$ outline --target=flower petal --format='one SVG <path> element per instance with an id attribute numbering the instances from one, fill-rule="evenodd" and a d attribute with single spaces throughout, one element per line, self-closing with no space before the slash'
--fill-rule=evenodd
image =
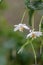
<path id="1" fill-rule="evenodd" d="M 42 35 L 42 32 L 37 32 L 39 31 L 33 33 L 38 37 Z"/>
<path id="2" fill-rule="evenodd" d="M 24 28 L 29 30 L 30 28 L 29 27 L 25 25 L 24 27 L 23 25 Z"/>
<path id="3" fill-rule="evenodd" d="M 14 27 L 17 27 L 19 25 L 14 25 Z"/>
<path id="4" fill-rule="evenodd" d="M 20 29 L 17 27 L 13 29 L 15 30 L 13 31 L 16 31 Z"/>
<path id="5" fill-rule="evenodd" d="M 32 37 L 32 32 L 28 34 L 26 38 L 31 37 Z"/>
<path id="6" fill-rule="evenodd" d="M 32 33 L 33 34 L 36 36 L 33 38 L 40 37 L 42 34 L 42 32 L 36 31 L 32 32 L 30 32 L 27 36 L 27 37 L 25 38 L 32 37 Z"/>

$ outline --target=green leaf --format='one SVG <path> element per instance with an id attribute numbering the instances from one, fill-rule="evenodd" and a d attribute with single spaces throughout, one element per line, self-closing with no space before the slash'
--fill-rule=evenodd
<path id="1" fill-rule="evenodd" d="M 29 25 L 32 26 L 32 17 L 35 11 L 38 10 L 42 10 L 43 8 L 43 1 L 41 0 L 31 0 L 33 1 L 29 0 L 25 0 L 25 3 L 26 7 L 31 11 L 28 12 L 29 14 L 28 13 L 29 17 Z"/>
<path id="2" fill-rule="evenodd" d="M 43 8 L 43 1 L 41 0 L 35 0 L 31 2 L 28 1 L 30 0 L 26 0 L 25 3 L 26 7 L 29 9 L 38 10 L 42 10 Z"/>

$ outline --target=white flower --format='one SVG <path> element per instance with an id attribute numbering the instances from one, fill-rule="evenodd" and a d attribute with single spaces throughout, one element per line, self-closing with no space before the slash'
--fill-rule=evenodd
<path id="1" fill-rule="evenodd" d="M 21 23 L 17 25 L 14 25 L 15 29 L 14 27 L 14 31 L 17 31 L 18 30 L 23 32 L 24 29 L 30 30 L 30 28 L 25 24 L 21 24 Z"/>
<path id="2" fill-rule="evenodd" d="M 34 38 L 39 37 L 42 35 L 42 32 L 36 31 L 32 31 L 32 32 L 28 34 L 26 38 L 30 37 Z"/>

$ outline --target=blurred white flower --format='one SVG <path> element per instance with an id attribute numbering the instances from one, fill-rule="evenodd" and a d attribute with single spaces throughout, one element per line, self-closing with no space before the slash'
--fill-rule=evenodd
<path id="1" fill-rule="evenodd" d="M 14 27 L 14 31 L 17 31 L 18 30 L 23 32 L 24 29 L 26 29 L 30 31 L 30 28 L 25 24 L 21 24 L 21 23 L 17 25 L 14 25 L 15 29 Z"/>
<path id="2" fill-rule="evenodd" d="M 32 32 L 28 34 L 26 38 L 30 37 L 34 38 L 39 37 L 42 35 L 42 32 L 36 31 L 32 31 Z"/>

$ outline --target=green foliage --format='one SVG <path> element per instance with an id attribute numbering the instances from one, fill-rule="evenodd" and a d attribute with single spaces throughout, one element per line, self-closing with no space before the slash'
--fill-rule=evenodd
<path id="1" fill-rule="evenodd" d="M 32 48 L 30 44 L 31 44 L 30 41 L 31 43 L 31 38 L 28 38 L 28 40 L 25 38 L 25 34 L 21 32 L 17 31 L 18 32 L 14 32 L 13 29 L 14 29 L 13 26 L 10 26 L 5 19 L 1 19 L 0 22 L 0 39 L 3 39 L 1 40 L 0 41 L 0 64 L 3 65 L 8 65 L 6 64 L 11 65 L 22 65 L 20 64 L 25 65 L 23 64 L 27 65 L 34 64 L 34 56 Z M 39 58 L 39 54 L 38 56 L 39 52 L 40 48 L 39 50 L 41 42 L 43 39 L 43 37 L 39 37 L 39 38 L 34 39 L 32 42 L 35 49 L 37 55 L 37 59 L 41 60 L 40 59 Z M 21 51 L 18 55 L 18 52 L 22 46 L 23 44 L 24 46 L 22 47 L 24 47 L 23 51 Z M 16 55 L 15 53 L 13 57 L 13 51 L 14 49 L 14 54 L 16 50 Z M 24 44 L 27 42 L 28 41 L 28 44 Z M 41 59 L 42 60 L 42 55 L 41 56 L 40 55 Z M 42 61 L 39 61 L 41 62 L 39 63 L 43 63 Z M 36 42 L 36 40 L 37 40 L 37 41 Z M 42 41 L 42 43 L 43 43 L 43 42 Z M 26 45 L 26 46 L 25 47 L 25 45 Z"/>
<path id="2" fill-rule="evenodd" d="M 29 17 L 29 25 L 32 26 L 32 16 L 33 16 L 35 11 L 38 10 L 42 10 L 43 8 L 43 1 L 41 0 L 25 0 L 25 3 L 26 7 L 31 11 L 28 12 L 29 14 L 28 13 Z"/>
<path id="3" fill-rule="evenodd" d="M 28 38 L 28 39 L 26 39 L 26 34 L 24 32 L 19 32 L 19 31 L 14 32 L 14 26 L 11 26 L 9 23 L 7 23 L 6 19 L 2 17 L 2 18 L 0 18 L 0 65 L 33 65 L 35 62 L 34 60 L 35 60 L 35 58 L 36 58 L 37 62 L 39 65 L 43 65 L 43 35 L 39 37 L 35 38 L 32 40 L 32 38 Z M 30 17 L 29 21 L 30 20 L 30 24 L 31 24 L 31 19 L 33 15 L 35 10 L 40 10 L 41 8 L 43 8 L 42 4 L 43 5 L 43 3 L 41 2 L 41 0 L 37 1 L 36 0 L 32 2 L 32 4 L 30 3 L 30 0 L 26 0 L 26 5 L 29 10 L 29 17 Z M 1 5 L 3 4 L 3 0 L 2 0 L 2 2 L 0 2 L 0 9 L 4 8 L 4 6 Z M 41 27 L 43 33 L 43 21 Z M 40 54 L 40 47 L 41 47 L 41 54 Z M 36 2 L 37 2 L 37 5 Z M 34 6 L 34 9 L 33 6 Z M 35 55 L 36 52 L 36 55 Z M 18 52 L 20 52 L 18 53 Z M 31 5 L 32 5 L 32 6 Z M 39 7 L 40 7 L 40 8 Z M 27 33 L 27 32 L 26 33 Z M 35 57 L 36 56 L 36 57 Z"/>
<path id="4" fill-rule="evenodd" d="M 43 1 L 42 0 L 40 1 L 41 0 L 36 0 L 31 2 L 31 0 L 29 1 L 30 0 L 25 0 L 25 5 L 26 5 L 28 9 L 36 10 L 40 10 L 43 9 Z"/>
<path id="5" fill-rule="evenodd" d="M 5 4 L 4 0 L 1 0 L 0 3 L 0 10 L 5 9 L 6 8 L 6 4 Z"/>

